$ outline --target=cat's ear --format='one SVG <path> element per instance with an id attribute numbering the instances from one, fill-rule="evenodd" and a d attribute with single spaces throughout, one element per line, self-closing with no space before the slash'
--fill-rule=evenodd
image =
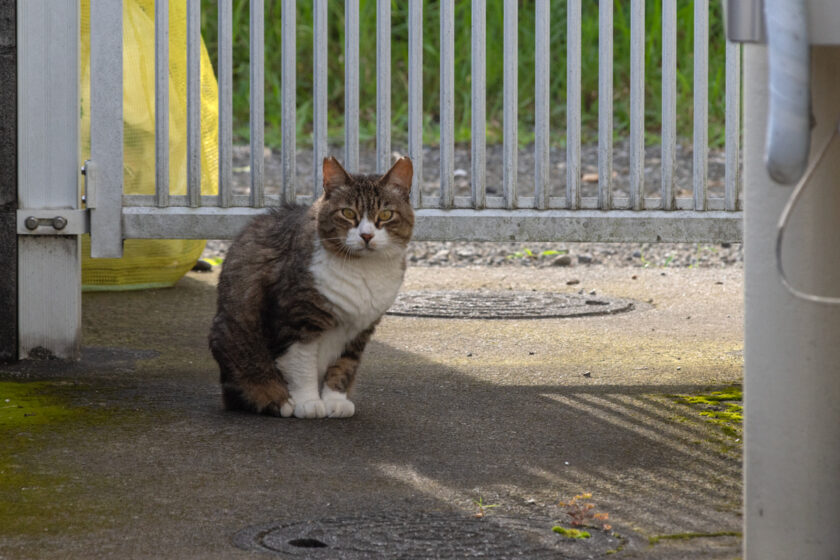
<path id="1" fill-rule="evenodd" d="M 350 183 L 351 181 L 348 174 L 335 157 L 330 156 L 323 159 L 323 185 L 325 193 L 328 195 L 336 188 Z"/>
<path id="2" fill-rule="evenodd" d="M 411 188 L 413 173 L 413 165 L 409 157 L 400 157 L 394 164 L 388 172 L 380 179 L 380 184 L 390 186 L 396 187 L 403 195 L 407 199 L 409 195 Z"/>

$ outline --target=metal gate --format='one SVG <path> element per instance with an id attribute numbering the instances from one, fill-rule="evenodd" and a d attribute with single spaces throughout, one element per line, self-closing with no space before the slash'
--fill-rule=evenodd
<path id="1" fill-rule="evenodd" d="M 295 184 L 296 125 L 295 0 L 282 0 L 282 185 L 278 194 L 266 193 L 263 169 L 264 0 L 250 0 L 251 161 L 250 191 L 246 196 L 232 192 L 232 0 L 218 1 L 219 55 L 219 194 L 201 196 L 200 141 L 200 0 L 185 0 L 187 8 L 187 195 L 170 194 L 168 166 L 168 1 L 156 0 L 156 191 L 154 195 L 123 194 L 123 80 L 122 1 L 91 0 L 91 156 L 85 167 L 86 206 L 81 205 L 79 165 L 79 0 L 18 0 L 18 211 L 19 285 L 19 338 L 21 358 L 41 346 L 62 357 L 78 356 L 81 315 L 79 234 L 90 232 L 93 257 L 120 257 L 124 238 L 231 238 L 254 215 L 283 202 L 311 202 L 321 191 L 320 165 L 315 165 L 308 185 Z M 471 71 L 471 180 L 469 193 L 460 197 L 454 182 L 454 2 L 440 2 L 440 185 L 435 194 L 411 192 L 417 216 L 415 240 L 552 241 L 741 241 L 741 211 L 739 192 L 740 47 L 726 46 L 726 163 L 724 196 L 710 196 L 708 184 L 708 0 L 694 0 L 694 89 L 693 178 L 689 197 L 676 190 L 676 68 L 677 0 L 662 1 L 662 139 L 660 196 L 649 196 L 644 186 L 645 0 L 631 0 L 630 161 L 627 193 L 615 190 L 613 176 L 613 0 L 599 0 L 598 191 L 588 192 L 581 182 L 581 0 L 567 0 L 567 58 L 565 191 L 553 196 L 550 188 L 549 107 L 564 100 L 549 98 L 550 28 L 549 0 L 536 1 L 534 184 L 518 184 L 517 37 L 519 1 L 504 0 L 504 57 L 503 177 L 500 185 L 488 185 L 486 128 L 486 0 L 472 0 Z M 418 177 L 423 175 L 422 112 L 423 0 L 408 0 L 408 151 Z M 350 172 L 359 169 L 359 0 L 345 0 L 345 136 L 343 160 Z M 381 171 L 388 167 L 391 151 L 391 0 L 377 0 L 377 109 L 376 166 Z M 327 155 L 326 88 L 327 0 L 314 0 L 314 162 Z"/>
<path id="2" fill-rule="evenodd" d="M 566 196 L 551 196 L 549 185 L 549 104 L 561 101 L 549 97 L 549 0 L 536 2 L 535 185 L 517 185 L 517 31 L 519 2 L 504 0 L 504 175 L 499 196 L 487 195 L 485 120 L 485 0 L 472 0 L 472 92 L 471 190 L 469 196 L 455 196 L 453 169 L 454 133 L 454 3 L 440 4 L 440 185 L 438 194 L 426 197 L 415 187 L 411 198 L 417 213 L 416 240 L 740 241 L 738 136 L 739 132 L 739 46 L 726 46 L 726 176 L 724 197 L 709 197 L 707 187 L 708 0 L 695 0 L 693 183 L 691 197 L 675 197 L 676 109 L 676 1 L 663 1 L 662 180 L 659 197 L 644 196 L 644 0 L 631 1 L 630 165 L 629 194 L 613 196 L 613 0 L 602 0 L 599 5 L 599 179 L 597 196 L 581 196 L 581 0 L 567 2 Z M 250 1 L 251 147 L 251 194 L 234 195 L 231 188 L 232 120 L 232 2 L 218 2 L 219 158 L 219 195 L 201 195 L 199 108 L 200 0 L 187 0 L 187 131 L 187 195 L 170 196 L 168 180 L 168 1 L 155 2 L 156 33 L 157 183 L 154 196 L 122 196 L 121 1 L 91 0 L 91 155 L 87 179 L 93 256 L 118 257 L 123 238 L 230 238 L 255 214 L 283 202 L 309 202 L 321 192 L 320 166 L 315 164 L 310 185 L 295 185 L 296 76 L 295 61 L 296 0 L 282 0 L 282 184 L 280 194 L 266 194 L 263 170 L 264 1 Z M 381 172 L 389 166 L 391 154 L 391 0 L 377 0 L 377 113 L 376 168 Z M 345 164 L 351 172 L 359 167 L 359 0 L 345 1 Z M 418 176 L 423 176 L 422 119 L 423 0 L 409 1 L 408 150 Z M 326 0 L 314 0 L 314 162 L 320 162 L 327 153 Z"/>

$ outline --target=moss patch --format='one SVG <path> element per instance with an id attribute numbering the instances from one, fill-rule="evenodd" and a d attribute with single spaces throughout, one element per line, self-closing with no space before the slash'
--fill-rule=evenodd
<path id="1" fill-rule="evenodd" d="M 742 533 L 737 531 L 720 531 L 722 532 L 706 533 L 684 533 L 654 536 L 649 538 L 649 544 L 652 546 L 663 540 L 687 540 L 701 538 L 710 538 L 731 536 L 738 537 L 742 537 Z"/>
<path id="2" fill-rule="evenodd" d="M 60 381 L 12 382 L 0 380 L 0 439 L 4 443 L 0 448 L 0 534 L 28 534 L 50 532 L 63 532 L 82 527 L 84 517 L 80 514 L 97 510 L 99 506 L 86 497 L 79 481 L 83 474 L 68 467 L 60 460 L 51 459 L 47 452 L 52 441 L 68 439 L 81 428 L 101 425 L 112 420 L 114 410 L 74 405 L 72 395 L 80 390 L 74 382 Z"/>
<path id="3" fill-rule="evenodd" d="M 707 421 L 719 427 L 725 434 L 738 439 L 742 438 L 743 408 L 743 391 L 741 386 L 737 385 L 723 390 L 697 395 L 669 395 L 672 399 L 681 404 L 687 405 L 698 411 Z"/>
<path id="4" fill-rule="evenodd" d="M 591 535 L 589 532 L 576 529 L 572 529 L 559 526 L 555 526 L 552 530 L 557 533 L 569 538 L 578 539 L 587 539 L 591 537 Z"/>
<path id="5" fill-rule="evenodd" d="M 65 420 L 69 420 L 79 414 L 79 410 L 73 410 L 59 394 L 70 383 L 42 382 L 16 382 L 0 381 L 0 433 L 7 435 L 9 430 L 13 430 L 44 425 Z"/>

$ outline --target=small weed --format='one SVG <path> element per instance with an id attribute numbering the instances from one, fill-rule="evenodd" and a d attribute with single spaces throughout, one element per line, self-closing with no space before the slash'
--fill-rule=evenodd
<path id="1" fill-rule="evenodd" d="M 520 251 L 515 252 L 506 258 L 510 259 L 537 258 L 533 251 L 527 248 L 524 248 Z"/>
<path id="2" fill-rule="evenodd" d="M 575 496 L 568 502 L 560 502 L 559 505 L 564 508 L 565 513 L 571 518 L 571 525 L 578 527 L 583 526 L 592 526 L 599 527 L 605 531 L 609 531 L 612 527 L 606 522 L 609 518 L 609 514 L 605 512 L 594 512 L 595 505 L 584 501 L 592 498 L 592 493 L 583 493 Z"/>
<path id="3" fill-rule="evenodd" d="M 567 254 L 568 250 L 547 250 L 536 253 L 530 249 L 524 248 L 520 251 L 515 252 L 512 254 L 507 256 L 508 259 L 536 259 L 545 258 L 558 255 Z"/>
<path id="4" fill-rule="evenodd" d="M 498 504 L 483 504 L 483 498 L 480 496 L 478 500 L 474 500 L 477 509 L 474 515 L 478 519 L 485 517 L 486 513 L 486 510 L 498 507 Z"/>
<path id="5" fill-rule="evenodd" d="M 571 529 L 565 528 L 561 526 L 556 526 L 551 529 L 555 532 L 565 536 L 569 538 L 578 539 L 587 539 L 591 537 L 591 535 L 589 532 L 576 529 Z"/>

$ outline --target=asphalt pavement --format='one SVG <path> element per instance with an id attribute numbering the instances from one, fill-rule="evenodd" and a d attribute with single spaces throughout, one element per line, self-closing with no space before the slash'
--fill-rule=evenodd
<path id="1" fill-rule="evenodd" d="M 172 289 L 119 293 L 87 293 L 83 302 L 83 359 L 77 363 L 47 360 L 0 367 L 0 558 L 544 558 L 738 558 L 741 553 L 741 440 L 738 426 L 722 425 L 675 395 L 704 395 L 739 387 L 743 363 L 743 274 L 741 269 L 614 268 L 596 266 L 537 270 L 511 267 L 409 268 L 405 291 L 555 292 L 635 301 L 634 310 L 613 315 L 544 319 L 455 319 L 385 316 L 365 354 L 354 394 L 357 415 L 349 419 L 297 420 L 222 411 L 217 368 L 206 345 L 219 272 L 189 274 Z M 590 539 L 574 539 L 552 531 L 553 526 L 588 530 Z"/>

